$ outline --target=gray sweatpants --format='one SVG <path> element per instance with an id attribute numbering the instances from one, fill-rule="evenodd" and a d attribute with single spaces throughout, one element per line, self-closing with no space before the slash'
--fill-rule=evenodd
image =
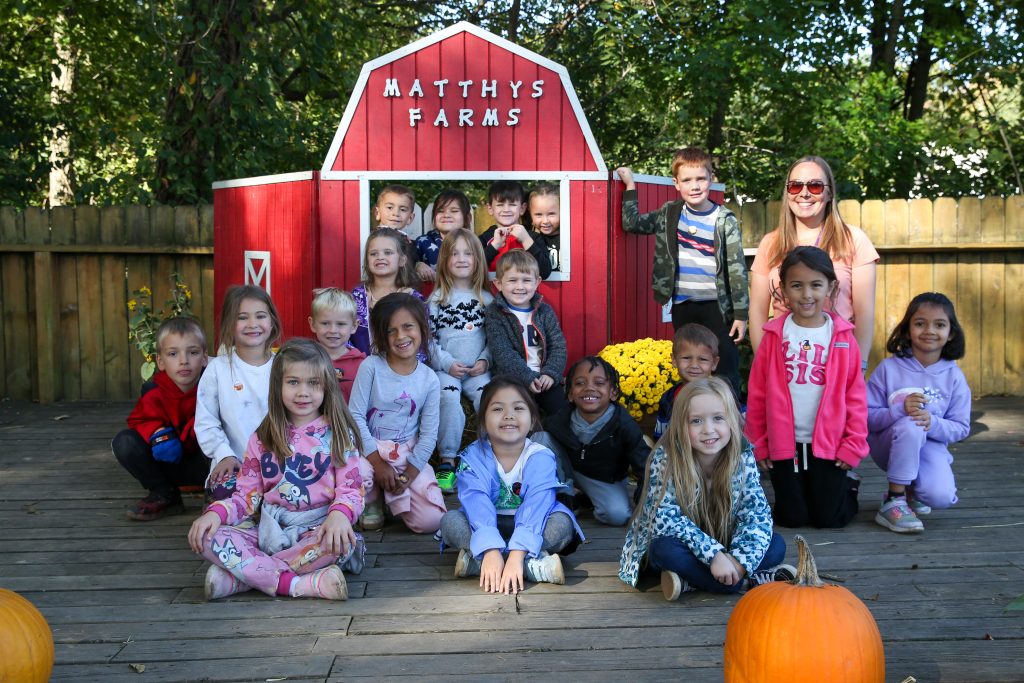
<path id="1" fill-rule="evenodd" d="M 442 458 L 453 458 L 458 454 L 466 422 L 460 398 L 463 394 L 472 401 L 474 411 L 478 411 L 480 398 L 483 389 L 490 381 L 491 377 L 489 371 L 475 377 L 467 375 L 460 379 L 453 377 L 445 372 L 437 372 L 440 385 L 440 419 L 438 429 L 438 451 Z"/>
<path id="2" fill-rule="evenodd" d="M 563 512 L 553 512 L 547 519 L 543 534 L 542 552 L 557 553 L 572 541 L 575 535 L 575 529 L 571 518 Z M 450 547 L 469 550 L 472 532 L 468 518 L 462 510 L 449 510 L 441 519 L 440 531 L 445 544 Z M 497 524 L 499 532 L 506 541 L 511 538 L 514 528 L 514 515 L 497 515 Z"/>

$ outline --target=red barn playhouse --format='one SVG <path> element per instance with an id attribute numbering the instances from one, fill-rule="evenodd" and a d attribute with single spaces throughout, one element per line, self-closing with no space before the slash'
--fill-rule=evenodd
<path id="1" fill-rule="evenodd" d="M 541 285 L 541 292 L 558 313 L 568 344 L 570 361 L 611 343 L 645 337 L 670 338 L 671 331 L 651 293 L 653 237 L 628 235 L 621 231 L 622 183 L 612 177 L 599 150 L 565 67 L 468 23 L 462 22 L 365 64 L 321 170 L 217 182 L 214 186 L 215 286 L 218 303 L 230 284 L 255 283 L 269 290 L 282 316 L 285 336 L 309 336 L 308 317 L 312 289 L 326 285 L 350 289 L 360 281 L 361 248 L 370 232 L 373 203 L 369 182 L 449 181 L 456 188 L 461 182 L 515 179 L 528 186 L 537 180 L 558 181 L 561 192 L 561 270 Z M 669 178 L 637 176 L 641 211 L 650 211 L 678 195 Z M 721 203 L 723 186 L 715 185 L 711 197 Z"/>

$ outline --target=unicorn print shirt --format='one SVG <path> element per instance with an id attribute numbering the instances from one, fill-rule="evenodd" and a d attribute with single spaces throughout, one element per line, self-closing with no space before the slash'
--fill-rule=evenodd
<path id="1" fill-rule="evenodd" d="M 423 363 L 419 363 L 410 375 L 401 375 L 392 370 L 385 359 L 378 355 L 371 355 L 360 365 L 353 387 L 349 407 L 360 430 L 365 457 L 377 450 L 376 441 L 391 441 L 397 443 L 415 442 L 408 463 L 421 470 L 425 467 L 436 444 L 439 419 L 440 384 L 436 373 Z"/>
<path id="2" fill-rule="evenodd" d="M 252 517 L 264 502 L 292 511 L 304 511 L 329 506 L 329 511 L 340 511 L 353 523 L 362 512 L 364 503 L 363 485 L 358 466 L 358 454 L 354 451 L 344 453 L 345 465 L 334 465 L 330 450 L 333 430 L 320 417 L 299 429 L 289 426 L 288 438 L 291 449 L 282 466 L 275 454 L 268 452 L 254 433 L 250 439 L 232 498 L 212 503 L 206 510 L 215 512 L 220 516 L 222 523 L 234 525 Z"/>

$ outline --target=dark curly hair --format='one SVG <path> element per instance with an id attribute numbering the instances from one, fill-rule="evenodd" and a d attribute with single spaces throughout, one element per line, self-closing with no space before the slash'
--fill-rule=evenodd
<path id="1" fill-rule="evenodd" d="M 585 369 L 589 372 L 598 367 L 603 368 L 606 376 L 613 389 L 612 401 L 616 400 L 621 392 L 620 385 L 620 376 L 617 370 L 607 361 L 599 356 L 585 356 L 574 363 L 569 369 L 566 375 L 565 388 L 565 394 L 568 400 L 571 395 L 573 377 L 578 368 L 587 365 L 589 366 Z"/>
<path id="2" fill-rule="evenodd" d="M 965 356 L 965 339 L 963 330 L 956 316 L 953 304 L 949 298 L 942 293 L 934 292 L 926 292 L 917 295 L 910 302 L 903 318 L 895 327 L 887 340 L 886 349 L 889 353 L 901 357 L 908 358 L 913 355 L 910 334 L 910 327 L 913 317 L 921 306 L 935 306 L 943 309 L 949 321 L 950 327 L 949 336 L 941 351 L 940 358 L 947 360 L 957 360 Z"/>

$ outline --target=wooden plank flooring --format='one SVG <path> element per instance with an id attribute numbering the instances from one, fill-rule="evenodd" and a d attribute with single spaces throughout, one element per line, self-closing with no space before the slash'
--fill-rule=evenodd
<path id="1" fill-rule="evenodd" d="M 338 681 L 416 677 L 420 681 L 504 681 L 556 672 L 586 681 L 657 681 L 684 676 L 689 683 L 720 680 L 725 624 L 737 598 L 696 593 L 670 605 L 654 586 L 638 593 L 615 577 L 623 530 L 598 526 L 587 513 L 580 519 L 591 541 L 567 559 L 566 586 L 532 585 L 518 597 L 482 595 L 473 580 L 452 579 L 453 553 L 438 554 L 437 543 L 394 524 L 368 535 L 368 565 L 362 575 L 349 578 L 349 602 L 274 599 L 251 591 L 217 603 L 203 603 L 201 586 L 206 565 L 188 550 L 185 534 L 200 505 L 198 497 L 188 498 L 189 514 L 146 524 L 126 520 L 122 508 L 142 495 L 134 481 L 115 464 L 108 441 L 122 426 L 130 404 L 81 402 L 44 407 L 2 401 L 0 413 L 0 586 L 22 593 L 42 610 L 52 627 L 57 648 L 53 680 L 114 681 Z M 925 518 L 926 533 L 903 538 L 872 523 L 885 478 L 869 460 L 862 465 L 861 514 L 844 530 L 801 530 L 812 545 L 821 570 L 844 581 L 873 611 L 885 641 L 888 681 L 1024 681 L 1024 611 L 1006 610 L 1024 588 L 1024 399 L 984 399 L 976 402 L 972 438 L 955 448 L 960 504 Z M 788 560 L 793 561 L 793 530 L 781 530 L 790 546 Z M 145 664 L 143 675 L 128 665 Z"/>

